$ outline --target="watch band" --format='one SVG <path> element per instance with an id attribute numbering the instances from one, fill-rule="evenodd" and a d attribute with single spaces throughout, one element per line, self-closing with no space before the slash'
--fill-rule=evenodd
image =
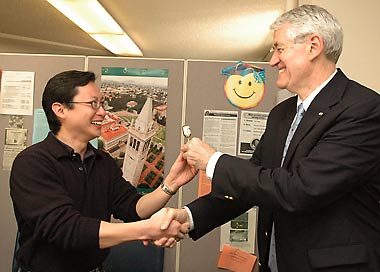
<path id="1" fill-rule="evenodd" d="M 162 190 L 167 194 L 171 196 L 172 196 L 176 194 L 176 191 L 173 191 L 163 182 L 162 181 L 161 186 Z"/>

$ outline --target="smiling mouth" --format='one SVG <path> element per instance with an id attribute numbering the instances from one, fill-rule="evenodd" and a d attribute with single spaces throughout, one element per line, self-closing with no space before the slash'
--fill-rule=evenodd
<path id="1" fill-rule="evenodd" d="M 246 99 L 247 99 L 253 96 L 255 94 L 254 90 L 251 94 L 252 95 L 247 96 L 243 96 L 239 95 L 236 91 L 236 89 L 233 89 L 233 90 L 237 97 L 238 95 L 239 98 Z"/>

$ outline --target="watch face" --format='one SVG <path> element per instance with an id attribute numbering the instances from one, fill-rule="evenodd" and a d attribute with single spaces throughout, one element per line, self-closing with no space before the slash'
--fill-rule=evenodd
<path id="1" fill-rule="evenodd" d="M 170 189 L 164 182 L 162 182 L 161 187 L 164 192 L 169 195 L 171 195 L 171 196 L 176 194 L 176 192 L 171 190 Z"/>

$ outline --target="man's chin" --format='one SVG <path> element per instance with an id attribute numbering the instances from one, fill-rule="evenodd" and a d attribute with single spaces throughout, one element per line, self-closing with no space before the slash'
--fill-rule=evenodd
<path id="1" fill-rule="evenodd" d="M 279 89 L 287 89 L 287 85 L 286 84 L 278 83 L 276 84 Z"/>
<path id="2" fill-rule="evenodd" d="M 90 137 L 89 141 L 91 141 L 95 139 L 100 137 L 101 135 L 101 131 L 97 132 L 99 133 L 92 133 L 94 134 L 90 135 Z"/>

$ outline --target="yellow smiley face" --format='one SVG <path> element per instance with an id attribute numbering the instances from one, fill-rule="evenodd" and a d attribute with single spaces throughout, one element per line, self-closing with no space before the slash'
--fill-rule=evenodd
<path id="1" fill-rule="evenodd" d="M 233 105 L 242 109 L 248 109 L 254 107 L 260 103 L 264 96 L 264 87 L 265 87 L 263 82 L 258 82 L 254 76 L 252 72 L 244 76 L 238 75 L 233 75 L 229 76 L 225 83 L 224 88 L 225 94 L 229 102 Z"/>

